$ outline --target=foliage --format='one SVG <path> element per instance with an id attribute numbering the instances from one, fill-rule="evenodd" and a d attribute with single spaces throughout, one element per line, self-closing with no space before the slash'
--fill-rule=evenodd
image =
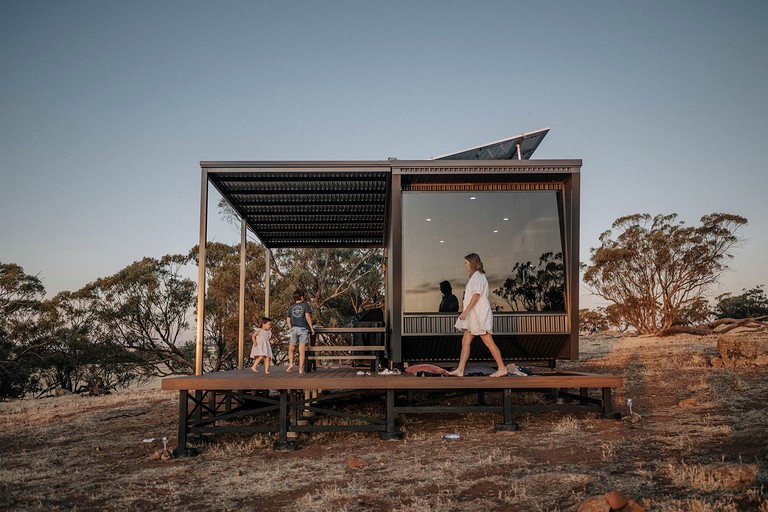
<path id="1" fill-rule="evenodd" d="M 619 218 L 613 224 L 613 230 L 606 231 L 600 237 L 601 247 L 591 249 L 591 264 L 585 267 L 584 280 L 600 296 L 614 303 L 622 320 L 644 334 L 657 334 L 692 315 L 709 286 L 717 281 L 727 267 L 726 262 L 732 257 L 731 250 L 739 241 L 735 232 L 748 221 L 737 215 L 715 213 L 701 218 L 701 226 L 687 226 L 677 219 L 677 214 L 651 216 L 647 214 L 637 214 Z"/>
<path id="2" fill-rule="evenodd" d="M 718 295 L 715 299 L 717 303 L 712 313 L 719 319 L 728 318 L 742 319 L 743 318 L 756 318 L 768 315 L 768 299 L 762 285 L 760 285 L 748 290 L 743 289 L 742 295 L 734 296 L 730 293 Z"/>
<path id="3" fill-rule="evenodd" d="M 204 324 L 205 328 L 206 365 L 213 371 L 237 368 L 237 356 L 239 332 L 240 260 L 240 246 L 211 242 L 206 245 L 206 276 L 207 281 L 205 311 L 206 316 Z M 246 245 L 245 294 L 244 312 L 246 321 L 245 328 L 245 341 L 246 347 L 250 345 L 250 335 L 264 309 L 265 294 L 263 277 L 265 270 L 264 254 L 261 246 L 249 241 Z M 189 259 L 198 264 L 199 246 L 190 249 Z"/>
<path id="4" fill-rule="evenodd" d="M 124 347 L 137 352 L 144 360 L 144 371 L 151 374 L 165 375 L 194 372 L 194 362 L 182 348 L 180 337 L 189 328 L 188 315 L 195 302 L 195 285 L 191 280 L 180 276 L 180 269 L 187 261 L 186 257 L 179 255 L 167 255 L 160 259 L 146 258 L 133 263 L 112 276 L 99 279 L 85 288 L 84 292 L 92 302 L 92 307 L 107 334 Z"/>
<path id="5" fill-rule="evenodd" d="M 501 287 L 493 291 L 494 294 L 504 299 L 514 311 L 565 311 L 565 298 L 564 294 L 565 276 L 562 253 L 546 252 L 540 256 L 538 263 L 534 266 L 531 262 L 516 262 L 512 269 L 512 275 L 507 278 Z"/>
<path id="6" fill-rule="evenodd" d="M 0 399 L 22 397 L 36 386 L 36 370 L 40 361 L 40 352 L 45 348 L 46 340 L 40 335 L 37 325 L 37 317 L 39 313 L 41 301 L 45 292 L 42 283 L 37 277 L 26 274 L 22 268 L 14 263 L 0 263 Z"/>
<path id="7" fill-rule="evenodd" d="M 286 249 L 275 251 L 273 259 L 278 276 L 276 290 L 277 294 L 289 297 L 294 288 L 302 289 L 313 308 L 318 321 L 326 325 L 347 325 L 355 315 L 374 307 L 381 307 L 384 293 L 383 288 L 382 251 L 378 249 L 324 249 L 306 248 L 304 249 Z"/>
<path id="8" fill-rule="evenodd" d="M 603 308 L 598 308 L 594 310 L 586 309 L 579 309 L 579 334 L 593 334 L 608 330 L 609 324 Z"/>
<path id="9" fill-rule="evenodd" d="M 140 354 L 131 351 L 115 341 L 95 313 L 89 294 L 85 290 L 75 292 L 62 292 L 51 300 L 42 303 L 39 327 L 49 340 L 44 351 L 41 355 L 40 374 L 43 393 L 55 388 L 78 392 L 97 387 L 109 389 L 127 386 L 141 377 L 144 361 Z"/>

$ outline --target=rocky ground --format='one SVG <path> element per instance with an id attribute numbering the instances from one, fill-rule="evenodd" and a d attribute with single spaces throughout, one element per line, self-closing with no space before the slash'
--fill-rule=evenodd
<path id="1" fill-rule="evenodd" d="M 626 416 L 620 420 L 602 420 L 593 415 L 525 414 L 517 418 L 522 430 L 506 433 L 494 433 L 495 414 L 404 416 L 404 441 L 381 442 L 375 434 L 314 434 L 300 439 L 303 449 L 285 454 L 271 450 L 272 435 L 221 434 L 200 447 L 199 457 L 162 460 L 160 437 L 169 436 L 169 448 L 174 448 L 177 423 L 177 394 L 148 388 L 93 397 L 73 396 L 0 403 L 0 508 L 11 510 L 303 510 L 390 510 L 401 511 L 466 510 L 544 511 L 611 510 L 705 511 L 768 510 L 768 413 L 764 404 L 768 389 L 768 369 L 757 353 L 751 360 L 739 360 L 734 344 L 750 348 L 765 341 L 764 335 L 737 332 L 718 344 L 718 337 L 682 335 L 668 338 L 599 335 L 582 338 L 581 361 L 561 364 L 566 369 L 623 375 L 625 387 L 614 391 L 615 407 Z M 445 441 L 443 433 L 461 432 L 461 441 Z M 514 400 L 530 402 L 539 396 L 519 395 Z M 619 493 L 636 505 L 615 501 Z M 628 397 L 633 400 L 632 415 L 626 405 Z"/>

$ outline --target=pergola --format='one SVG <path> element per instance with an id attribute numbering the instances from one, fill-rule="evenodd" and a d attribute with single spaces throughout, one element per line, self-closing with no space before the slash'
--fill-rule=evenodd
<path id="1" fill-rule="evenodd" d="M 559 220 L 565 283 L 564 294 L 564 311 L 499 314 L 494 328 L 508 357 L 551 360 L 578 357 L 578 249 L 580 160 L 529 160 L 549 129 L 526 134 L 429 160 L 345 161 L 251 161 L 201 162 L 202 180 L 201 192 L 197 322 L 196 374 L 201 376 L 203 369 L 207 219 L 209 183 L 213 185 L 241 219 L 240 302 L 238 368 L 243 368 L 245 329 L 244 309 L 246 232 L 249 228 L 267 249 L 288 248 L 382 248 L 386 262 L 384 316 L 391 359 L 399 363 L 403 358 L 451 360 L 451 354 L 439 352 L 446 341 L 457 334 L 451 330 L 455 316 L 409 311 L 404 305 L 404 255 L 403 238 L 411 227 L 404 225 L 403 196 L 412 193 L 448 193 L 462 191 L 483 193 L 546 192 L 553 195 Z M 270 276 L 269 250 L 267 250 L 265 314 L 269 314 Z"/>

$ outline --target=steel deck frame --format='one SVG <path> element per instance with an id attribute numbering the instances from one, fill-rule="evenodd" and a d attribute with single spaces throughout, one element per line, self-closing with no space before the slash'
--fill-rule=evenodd
<path id="1" fill-rule="evenodd" d="M 177 456 L 194 455 L 196 450 L 187 446 L 190 438 L 219 432 L 278 433 L 275 450 L 292 450 L 298 446 L 288 438 L 290 432 L 377 432 L 384 440 L 401 439 L 403 434 L 397 427 L 396 418 L 400 414 L 491 412 L 501 414 L 501 421 L 495 425 L 498 431 L 513 431 L 519 428 L 513 420 L 514 414 L 524 412 L 596 412 L 606 419 L 613 415 L 612 388 L 622 386 L 622 377 L 541 369 L 542 373 L 526 377 L 418 377 L 410 375 L 390 376 L 358 376 L 354 370 L 321 368 L 309 374 L 286 374 L 283 367 L 274 367 L 271 375 L 255 374 L 249 370 L 236 370 L 195 376 L 167 378 L 162 380 L 162 389 L 179 391 L 179 423 Z M 547 393 L 556 403 L 536 405 L 512 405 L 512 393 L 522 391 Z M 360 403 L 364 398 L 380 402 L 380 414 L 370 416 L 355 414 L 343 409 L 350 403 Z M 477 395 L 476 405 L 447 405 L 444 401 L 467 395 Z M 312 423 L 322 415 L 346 419 L 346 424 L 326 425 Z M 501 405 L 488 404 L 485 399 L 488 393 L 502 393 Z M 255 422 L 245 425 L 231 423 L 248 417 L 255 418 Z M 415 399 L 417 394 L 426 393 L 426 398 Z"/>

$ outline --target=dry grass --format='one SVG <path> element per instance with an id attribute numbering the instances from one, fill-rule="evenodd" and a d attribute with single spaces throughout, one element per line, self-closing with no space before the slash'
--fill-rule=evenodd
<path id="1" fill-rule="evenodd" d="M 146 389 L 98 397 L 67 397 L 0 404 L 0 510 L 198 510 L 415 511 L 507 510 L 512 511 L 575 511 L 587 497 L 617 489 L 641 503 L 647 510 L 696 512 L 750 510 L 768 512 L 768 501 L 762 486 L 768 479 L 768 416 L 763 402 L 768 388 L 767 369 L 727 370 L 706 366 L 716 339 L 685 336 L 670 338 L 599 336 L 582 339 L 582 361 L 562 364 L 565 369 L 622 374 L 626 385 L 614 393 L 616 408 L 627 414 L 626 399 L 632 397 L 640 422 L 602 420 L 588 414 L 520 414 L 514 418 L 522 428 L 518 432 L 495 433 L 492 425 L 500 419 L 495 414 L 411 415 L 399 418 L 405 441 L 383 443 L 374 433 L 301 434 L 302 449 L 291 453 L 272 452 L 273 435 L 220 434 L 200 446 L 199 457 L 164 462 L 149 460 L 161 443 L 143 443 L 143 438 L 170 436 L 173 448 L 177 424 L 177 394 Z M 740 467 L 757 464 L 758 473 L 753 481 L 725 487 L 711 468 L 724 464 Z M 541 394 L 525 393 L 514 396 L 517 405 L 541 403 Z M 357 413 L 376 414 L 378 402 L 357 405 Z M 450 432 L 461 432 L 461 441 L 445 441 L 441 435 Z M 349 469 L 350 457 L 364 462 L 361 468 Z M 693 406 L 679 407 L 680 400 L 696 398 Z M 318 418 L 317 422 L 336 423 L 347 420 Z"/>

